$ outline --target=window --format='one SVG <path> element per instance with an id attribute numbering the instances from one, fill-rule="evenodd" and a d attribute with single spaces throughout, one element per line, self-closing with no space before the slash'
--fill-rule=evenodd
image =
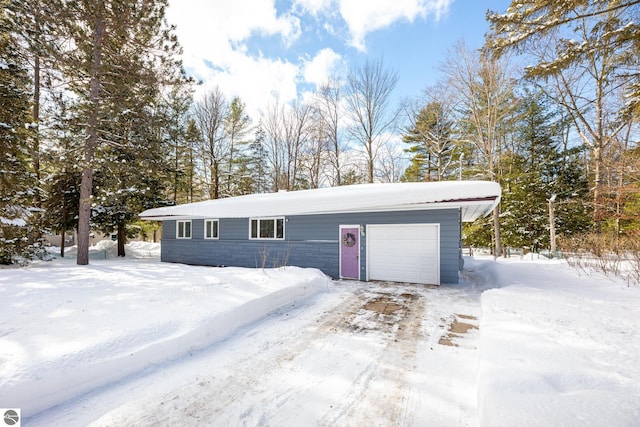
<path id="1" fill-rule="evenodd" d="M 218 220 L 205 220 L 204 225 L 204 238 L 207 239 L 218 239 L 219 235 L 218 236 L 219 222 Z"/>
<path id="2" fill-rule="evenodd" d="M 191 222 L 192 221 L 189 220 L 185 221 L 177 221 L 177 238 L 180 239 L 190 239 L 191 237 Z"/>
<path id="3" fill-rule="evenodd" d="M 284 239 L 284 218 L 262 218 L 258 219 L 250 219 L 250 239 Z"/>

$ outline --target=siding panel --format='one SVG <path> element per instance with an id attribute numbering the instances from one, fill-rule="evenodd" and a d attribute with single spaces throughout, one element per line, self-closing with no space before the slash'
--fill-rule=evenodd
<path id="1" fill-rule="evenodd" d="M 219 220 L 219 240 L 203 240 L 203 220 L 193 220 L 193 239 L 175 239 L 175 221 L 163 221 L 162 261 L 201 265 L 224 266 L 238 266 L 256 268 L 289 265 L 317 268 L 333 278 L 339 277 L 339 224 L 346 224 L 385 224 L 440 223 L 440 273 L 441 283 L 457 283 L 460 263 L 460 238 L 459 210 L 455 209 L 441 210 L 333 214 L 294 216 L 286 217 L 285 230 L 285 241 L 273 241 L 249 240 L 249 218 L 223 218 Z M 366 277 L 366 235 L 362 235 L 360 240 L 361 250 L 361 278 Z"/>

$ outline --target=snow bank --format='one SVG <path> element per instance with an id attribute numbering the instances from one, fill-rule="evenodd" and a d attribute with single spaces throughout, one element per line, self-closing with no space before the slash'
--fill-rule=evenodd
<path id="1" fill-rule="evenodd" d="M 626 286 L 598 276 L 579 277 L 576 272 L 560 262 L 492 261 L 476 262 L 474 272 L 487 283 L 493 280 L 499 288 L 486 291 L 482 294 L 482 312 L 480 330 L 478 377 L 479 420 L 481 426 L 577 426 L 594 425 L 637 426 L 640 419 L 640 339 L 640 289 Z"/>
<path id="2" fill-rule="evenodd" d="M 276 310 L 295 303 L 316 293 L 328 290 L 329 279 L 318 270 L 289 267 L 273 269 L 213 268 L 120 259 L 93 262 L 90 266 L 80 267 L 60 260 L 23 269 L 0 270 L 0 298 L 3 302 L 3 309 L 0 313 L 0 401 L 4 407 L 20 407 L 24 417 L 28 417 L 92 390 L 165 362 L 179 358 L 223 340 L 240 328 L 257 320 Z"/>
<path id="3" fill-rule="evenodd" d="M 125 250 L 126 258 L 139 259 L 144 259 L 149 258 L 160 259 L 160 244 L 156 243 L 137 241 L 133 241 L 125 245 Z M 102 259 L 117 258 L 117 241 L 103 240 L 89 247 L 89 255 L 90 259 Z M 77 246 L 65 247 L 65 257 L 77 256 Z M 61 249 L 57 246 L 51 246 L 47 248 L 49 252 L 55 255 L 59 255 Z"/>

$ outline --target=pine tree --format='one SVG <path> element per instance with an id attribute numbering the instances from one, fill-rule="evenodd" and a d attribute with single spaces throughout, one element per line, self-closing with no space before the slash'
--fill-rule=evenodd
<path id="1" fill-rule="evenodd" d="M 640 115 L 640 73 L 637 68 L 640 60 L 640 24 L 637 20 L 640 16 L 640 0 L 573 0 L 560 2 L 553 0 L 514 0 L 505 13 L 490 11 L 486 15 L 492 29 L 487 38 L 487 47 L 499 55 L 509 51 L 526 52 L 532 47 L 553 38 L 559 32 L 566 31 L 569 35 L 556 50 L 556 56 L 539 62 L 528 69 L 529 75 L 548 76 L 552 74 L 561 74 L 570 67 L 583 61 L 585 57 L 596 56 L 604 50 L 615 50 L 621 72 L 619 76 L 628 80 L 627 95 L 628 102 L 624 109 L 625 113 L 634 111 Z M 590 40 L 581 43 L 574 40 L 576 31 L 584 21 L 592 21 Z"/>
<path id="2" fill-rule="evenodd" d="M 447 82 L 457 94 L 458 106 L 462 113 L 461 133 L 473 150 L 478 175 L 493 180 L 498 180 L 501 148 L 506 135 L 510 130 L 510 122 L 517 104 L 514 94 L 514 82 L 508 61 L 494 61 L 485 55 L 470 50 L 462 43 L 458 43 L 450 53 L 449 58 L 443 66 L 443 70 L 448 78 Z M 494 255 L 499 256 L 502 252 L 500 229 L 500 204 L 493 211 L 494 235 Z"/>
<path id="3" fill-rule="evenodd" d="M 273 175 L 269 169 L 267 158 L 267 154 L 264 146 L 266 134 L 261 125 L 258 125 L 254 138 L 249 147 L 249 153 L 246 166 L 248 178 L 245 181 L 242 190 L 242 194 L 261 193 L 267 193 L 273 184 L 267 178 Z"/>
<path id="4" fill-rule="evenodd" d="M 29 164 L 29 141 L 33 134 L 31 127 L 30 80 L 24 63 L 18 50 L 14 34 L 15 29 L 15 17 L 6 0 L 0 0 L 0 192 L 0 263 L 5 264 L 11 263 L 18 257 L 32 257 L 35 248 L 32 236 L 34 231 L 32 209 L 32 202 L 36 181 Z"/>
<path id="5" fill-rule="evenodd" d="M 42 160 L 48 173 L 43 181 L 45 198 L 42 205 L 45 209 L 44 222 L 52 230 L 60 233 L 61 237 L 60 246 L 60 255 L 64 257 L 66 231 L 77 230 L 80 193 L 81 170 L 78 155 L 83 137 L 83 128 L 76 118 L 77 101 L 62 92 L 53 96 L 51 104 L 52 113 L 48 119 L 49 125 L 43 136 L 50 143 L 48 150 L 42 151 Z"/>
<path id="6" fill-rule="evenodd" d="M 47 212 L 45 219 L 47 225 L 53 230 L 60 233 L 61 237 L 60 248 L 60 255 L 64 258 L 65 250 L 65 242 L 66 232 L 77 229 L 77 217 L 79 206 L 81 173 L 73 168 L 69 169 L 63 168 L 61 171 L 51 176 L 46 180 L 45 185 L 47 189 L 47 196 L 43 205 Z"/>
<path id="7" fill-rule="evenodd" d="M 439 181 L 447 178 L 449 167 L 453 159 L 452 155 L 454 146 L 453 133 L 453 122 L 450 117 L 447 117 L 442 102 L 435 101 L 428 103 L 416 113 L 411 125 L 403 135 L 403 142 L 411 145 L 406 151 L 412 154 L 412 162 L 404 176 L 407 181 Z"/>
<path id="8" fill-rule="evenodd" d="M 509 246 L 539 249 L 550 247 L 550 240 L 549 200 L 554 200 L 557 207 L 555 218 L 555 233 L 560 236 L 582 231 L 584 226 L 589 223 L 589 214 L 584 208 L 584 196 L 588 190 L 586 183 L 586 176 L 575 156 L 575 149 L 569 149 L 563 146 L 563 124 L 560 114 L 551 107 L 550 100 L 539 93 L 525 92 L 520 107 L 513 150 L 503 154 L 500 167 L 502 171 L 501 182 L 503 189 L 501 225 L 505 244 Z"/>
<path id="9" fill-rule="evenodd" d="M 190 184 L 193 180 L 192 176 L 193 172 L 193 148 L 187 139 L 190 120 L 189 112 L 193 102 L 189 88 L 185 86 L 174 86 L 169 91 L 160 101 L 159 114 L 166 122 L 163 136 L 166 140 L 166 144 L 170 147 L 171 165 L 171 176 L 169 184 L 169 197 L 173 203 L 183 203 L 189 200 Z"/>
<path id="10" fill-rule="evenodd" d="M 152 147 L 144 146 L 140 139 L 141 133 L 139 128 L 130 126 L 136 120 L 147 124 L 148 110 L 155 104 L 161 84 L 171 83 L 181 79 L 181 68 L 175 57 L 179 50 L 176 38 L 166 24 L 164 14 L 167 4 L 167 0 L 111 0 L 103 2 L 96 2 L 89 0 L 63 1 L 56 17 L 60 25 L 60 35 L 69 40 L 68 48 L 58 59 L 63 73 L 71 88 L 82 102 L 78 117 L 86 124 L 83 148 L 82 171 L 78 228 L 78 265 L 88 264 L 88 252 L 94 171 L 101 161 L 108 162 L 124 156 L 125 160 L 131 151 L 127 144 L 133 144 L 131 148 L 156 152 Z M 126 171 L 112 168 L 111 172 L 120 175 Z M 109 148 L 114 147 L 122 151 L 114 153 Z"/>
<path id="11" fill-rule="evenodd" d="M 11 0 L 10 7 L 14 14 L 13 19 L 15 26 L 15 41 L 22 49 L 21 53 L 31 78 L 31 126 L 32 130 L 28 146 L 31 168 L 37 182 L 33 195 L 33 204 L 39 211 L 44 195 L 41 187 L 44 174 L 42 170 L 42 128 L 43 90 L 50 90 L 53 72 L 54 52 L 57 48 L 56 43 L 56 24 L 52 17 L 52 10 L 55 6 L 55 2 L 50 0 L 42 0 L 35 2 L 27 0 Z"/>
<path id="12" fill-rule="evenodd" d="M 234 97 L 230 103 L 228 113 L 224 120 L 225 132 L 229 142 L 228 145 L 227 166 L 225 191 L 227 196 L 232 196 L 241 194 L 239 181 L 241 180 L 245 171 L 240 169 L 246 169 L 246 158 L 244 151 L 249 143 L 246 139 L 246 135 L 250 130 L 251 119 L 246 112 L 245 104 L 238 97 Z"/>
<path id="13" fill-rule="evenodd" d="M 185 172 L 187 200 L 190 203 L 201 198 L 201 191 L 197 188 L 196 179 L 196 160 L 197 148 L 201 137 L 198 128 L 194 119 L 191 117 L 188 121 L 185 137 L 186 147 Z"/>
<path id="14" fill-rule="evenodd" d="M 526 54 L 532 65 L 525 68 L 525 77 L 537 83 L 563 107 L 570 118 L 583 144 L 589 148 L 593 173 L 592 195 L 593 221 L 598 232 L 604 217 L 603 204 L 605 154 L 633 115 L 640 113 L 640 24 L 640 2 L 636 0 L 619 1 L 615 0 L 594 1 L 584 0 L 567 1 L 560 3 L 548 0 L 514 1 L 505 14 L 490 12 L 488 16 L 492 30 L 487 39 L 487 48 L 497 55 L 510 51 Z"/>

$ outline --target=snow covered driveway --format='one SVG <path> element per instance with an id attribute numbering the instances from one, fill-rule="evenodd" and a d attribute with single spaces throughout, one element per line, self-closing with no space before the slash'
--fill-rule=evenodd
<path id="1" fill-rule="evenodd" d="M 33 419 L 33 425 L 87 424 L 102 425 L 165 425 L 179 423 L 186 425 L 422 425 L 457 426 L 474 424 L 476 408 L 475 367 L 477 352 L 474 341 L 477 335 L 473 329 L 468 334 L 449 337 L 457 347 L 439 343 L 459 314 L 475 319 L 479 313 L 479 295 L 453 288 L 430 289 L 423 286 L 334 282 L 329 292 L 290 310 L 280 312 L 213 347 L 159 367 L 116 385 L 84 397 Z"/>

